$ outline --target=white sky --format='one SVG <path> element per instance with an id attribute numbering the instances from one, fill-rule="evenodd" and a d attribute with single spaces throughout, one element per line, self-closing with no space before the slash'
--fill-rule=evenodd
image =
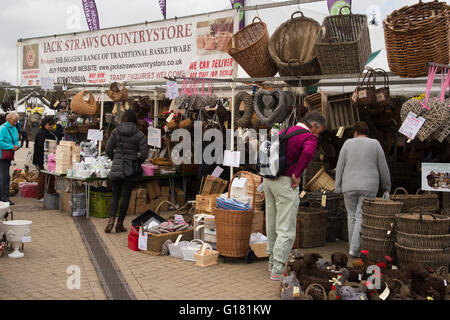
<path id="1" fill-rule="evenodd" d="M 89 30 L 81 6 L 81 0 L 0 0 L 0 81 L 4 80 L 16 84 L 16 39 L 25 38 Z M 160 8 L 157 0 L 96 0 L 100 21 L 100 27 L 104 28 L 162 19 Z M 167 18 L 178 17 L 231 8 L 230 0 L 167 0 Z M 353 0 L 353 13 L 366 13 L 369 7 L 374 5 L 378 7 L 382 19 L 394 10 L 407 5 L 417 3 L 417 1 L 407 0 Z M 291 12 L 297 10 L 297 6 L 290 6 L 283 9 L 271 9 L 257 10 L 263 21 L 268 22 L 269 33 L 273 32 L 276 27 L 289 18 Z M 327 14 L 326 0 L 316 3 L 300 5 L 301 10 L 309 11 L 315 11 Z M 285 0 L 246 0 L 246 5 L 280 2 Z M 70 26 L 74 13 L 68 12 L 76 6 L 75 16 L 79 14 L 79 27 Z M 256 12 L 247 12 L 246 22 L 249 23 Z M 449 4 L 450 0 L 446 0 Z"/>

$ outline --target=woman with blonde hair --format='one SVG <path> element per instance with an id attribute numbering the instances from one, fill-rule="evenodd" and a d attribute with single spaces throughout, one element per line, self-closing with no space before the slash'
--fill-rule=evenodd
<path id="1" fill-rule="evenodd" d="M 0 201 L 5 202 L 9 202 L 11 206 L 15 204 L 9 199 L 10 195 L 10 169 L 11 161 L 14 160 L 14 154 L 19 148 L 19 139 L 18 132 L 16 128 L 17 124 L 19 120 L 19 116 L 17 112 L 9 112 L 6 117 L 6 122 L 0 126 L 0 148 L 1 152 L 0 159 Z"/>

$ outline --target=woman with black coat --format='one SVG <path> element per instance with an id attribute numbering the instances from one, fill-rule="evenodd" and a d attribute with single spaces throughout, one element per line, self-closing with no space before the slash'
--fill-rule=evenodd
<path id="1" fill-rule="evenodd" d="M 45 184 L 45 178 L 46 174 L 42 172 L 44 169 L 44 156 L 45 140 L 57 140 L 57 138 L 53 132 L 54 118 L 51 116 L 46 116 L 42 121 L 40 127 L 37 132 L 35 136 L 34 148 L 33 159 L 33 163 L 37 168 L 40 172 L 38 178 L 38 195 L 37 197 L 38 201 L 43 201 Z M 54 191 L 54 179 L 53 175 L 50 179 L 49 190 Z"/>
<path id="2" fill-rule="evenodd" d="M 146 136 L 137 128 L 137 114 L 131 109 L 125 111 L 122 117 L 121 122 L 113 131 L 107 143 L 106 150 L 106 154 L 112 161 L 112 165 L 109 177 L 112 182 L 112 190 L 113 192 L 110 209 L 110 217 L 107 225 L 105 229 L 105 233 L 110 233 L 114 225 L 115 217 L 118 207 L 120 198 L 122 197 L 118 219 L 116 227 L 116 232 L 123 232 L 128 230 L 122 225 L 128 208 L 136 173 L 128 177 L 123 167 L 127 163 L 132 163 L 134 167 L 139 167 L 146 159 L 149 153 Z"/>

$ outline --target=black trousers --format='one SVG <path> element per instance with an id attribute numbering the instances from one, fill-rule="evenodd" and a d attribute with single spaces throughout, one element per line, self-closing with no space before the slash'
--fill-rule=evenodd
<path id="1" fill-rule="evenodd" d="M 133 186 L 134 182 L 127 180 L 117 180 L 112 182 L 112 193 L 113 191 L 110 209 L 110 217 L 115 217 L 119 204 L 120 199 L 122 196 L 122 200 L 120 205 L 119 218 L 118 220 L 123 221 L 127 212 L 131 196 Z"/>
<path id="2" fill-rule="evenodd" d="M 11 160 L 0 160 L 0 201 L 7 202 L 9 201 L 10 193 L 10 170 Z"/>
<path id="3" fill-rule="evenodd" d="M 25 141 L 26 143 L 26 148 L 30 147 L 29 146 L 28 134 L 26 132 L 22 132 L 21 146 L 22 148 Z"/>

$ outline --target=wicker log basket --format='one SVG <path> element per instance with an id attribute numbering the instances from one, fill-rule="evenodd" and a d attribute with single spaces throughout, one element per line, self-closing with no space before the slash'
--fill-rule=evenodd
<path id="1" fill-rule="evenodd" d="M 92 116 L 97 114 L 97 103 L 93 94 L 88 91 L 87 91 L 81 90 L 83 91 L 78 92 L 73 98 L 71 102 L 70 107 L 73 112 L 77 114 L 82 115 Z M 85 93 L 89 95 L 87 102 L 84 98 Z"/>
<path id="2" fill-rule="evenodd" d="M 256 188 L 253 188 L 253 202 L 250 211 L 239 211 L 233 210 L 215 209 L 215 217 L 217 241 L 217 249 L 222 256 L 239 258 L 245 256 L 249 249 L 249 244 L 255 208 Z M 231 187 L 235 178 L 239 176 L 243 172 L 237 172 L 233 177 L 229 185 L 228 196 L 230 199 Z"/>
<path id="3" fill-rule="evenodd" d="M 449 233 L 450 217 L 448 216 L 437 215 L 429 213 L 405 213 L 395 215 L 396 223 L 399 231 L 412 234 L 431 235 L 444 235 Z"/>
<path id="4" fill-rule="evenodd" d="M 450 27 L 449 10 L 447 4 L 436 0 L 432 2 L 424 3 L 420 0 L 419 3 L 411 6 L 406 6 L 398 10 L 393 11 L 383 22 L 387 57 L 390 70 L 395 74 L 404 77 L 418 77 L 427 75 L 427 63 L 431 62 L 443 64 L 449 64 L 450 40 L 449 42 Z"/>
<path id="5" fill-rule="evenodd" d="M 244 70 L 248 73 L 250 77 L 273 77 L 277 72 L 277 67 L 269 55 L 268 46 L 270 37 L 269 36 L 266 24 L 262 22 L 259 17 L 255 17 L 250 25 L 245 27 L 232 36 L 230 43 L 232 44 L 228 51 L 229 55 L 241 65 Z M 255 22 L 256 18 L 260 21 Z"/>
<path id="6" fill-rule="evenodd" d="M 315 47 L 320 65 L 323 74 L 345 74 L 360 73 L 364 68 L 371 53 L 371 47 L 367 19 L 367 15 L 353 14 L 346 15 L 342 14 L 342 9 L 347 7 L 350 11 L 350 7 L 345 6 L 340 9 L 339 15 L 329 16 L 324 19 L 322 28 L 316 39 Z"/>
<path id="7" fill-rule="evenodd" d="M 395 243 L 392 239 L 382 239 L 370 237 L 363 235 L 361 237 L 361 249 L 369 251 L 368 256 L 369 261 L 375 262 L 381 260 L 387 255 L 396 260 L 397 255 Z"/>
<path id="8" fill-rule="evenodd" d="M 384 215 L 376 215 L 370 214 L 370 215 L 363 212 L 362 215 L 362 223 L 367 226 L 371 227 L 386 228 L 391 228 L 395 223 L 395 218 L 394 216 Z"/>
<path id="9" fill-rule="evenodd" d="M 436 269 L 442 266 L 448 266 L 450 262 L 450 248 L 440 249 L 421 249 L 406 247 L 396 243 L 397 250 L 398 260 L 400 266 L 412 263 L 419 263 L 423 265 L 428 268 L 432 268 Z"/>
<path id="10" fill-rule="evenodd" d="M 362 235 L 372 238 L 382 239 L 394 241 L 395 239 L 395 231 L 394 233 L 393 227 L 383 228 L 376 227 L 372 226 L 368 226 L 364 224 L 361 225 L 362 229 Z"/>
<path id="11" fill-rule="evenodd" d="M 450 248 L 450 234 L 436 235 L 428 235 L 414 234 L 397 231 L 397 243 L 403 246 L 412 248 L 423 249 L 441 249 Z"/>
<path id="12" fill-rule="evenodd" d="M 401 212 L 412 212 L 417 211 L 434 213 L 439 211 L 439 199 L 437 194 L 428 192 L 424 194 L 419 194 L 421 189 L 417 190 L 416 194 L 413 195 L 408 193 L 404 188 L 398 186 L 390 197 L 391 200 L 397 201 L 401 201 L 403 203 Z M 403 191 L 406 194 L 396 194 L 399 190 Z"/>
<path id="13" fill-rule="evenodd" d="M 385 200 L 380 198 L 375 199 L 367 199 L 363 200 L 363 204 L 362 209 L 363 213 L 368 215 L 389 216 L 393 217 L 401 212 L 402 206 L 402 202 L 397 201 Z"/>
<path id="14" fill-rule="evenodd" d="M 122 84 L 122 88 L 119 88 L 119 84 L 116 82 L 114 82 L 110 84 L 108 91 L 108 96 L 115 102 L 124 102 L 128 101 L 128 92 L 127 88 L 123 85 Z"/>
<path id="15" fill-rule="evenodd" d="M 299 242 L 299 246 L 302 248 L 307 248 L 320 247 L 325 245 L 326 241 L 326 235 L 327 219 L 328 211 L 322 208 L 306 207 L 299 206 L 298 216 L 300 219 Z"/>
<path id="16" fill-rule="evenodd" d="M 320 75 L 321 71 L 314 44 L 321 27 L 319 23 L 313 19 L 305 17 L 301 11 L 296 11 L 291 15 L 291 19 L 285 22 L 278 27 L 272 35 L 269 44 L 269 53 L 278 68 L 280 76 L 297 76 Z M 306 80 L 301 82 L 303 86 L 310 86 L 319 80 Z M 301 13 L 301 17 L 293 18 L 297 13 Z M 299 81 L 294 81 L 296 85 Z"/>

